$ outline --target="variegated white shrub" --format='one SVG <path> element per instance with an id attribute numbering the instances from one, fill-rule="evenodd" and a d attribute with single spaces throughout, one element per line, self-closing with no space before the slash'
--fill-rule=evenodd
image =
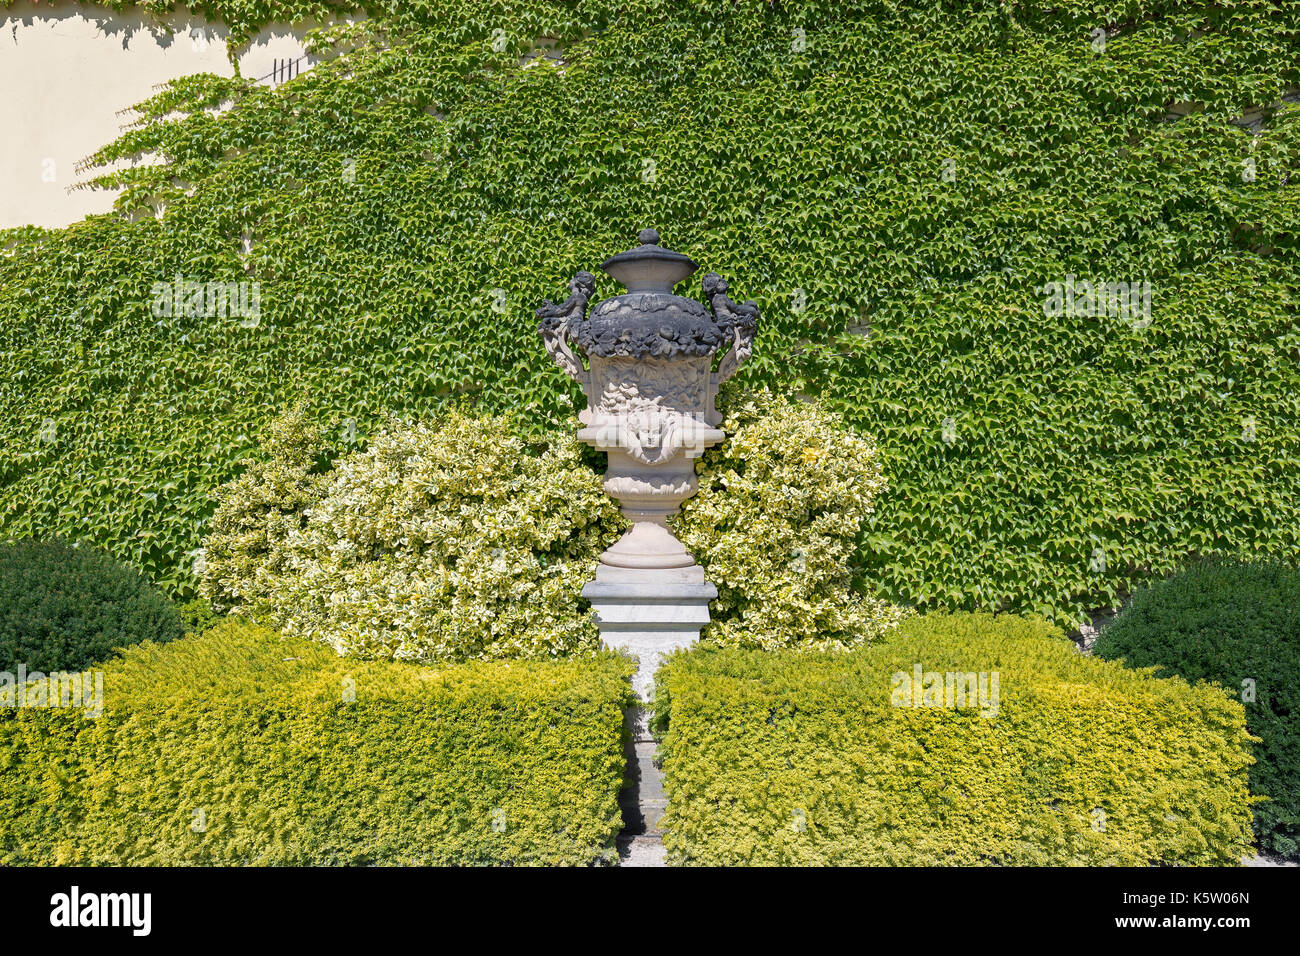
<path id="1" fill-rule="evenodd" d="M 582 586 L 594 573 L 598 554 L 617 537 L 623 522 L 594 472 L 582 462 L 576 439 L 558 433 L 541 442 L 520 438 L 502 417 L 473 417 L 458 411 L 434 423 L 396 424 L 372 438 L 366 451 L 342 459 L 325 481 L 321 498 L 306 510 L 304 526 L 290 530 L 284 546 L 284 571 L 276 576 L 268 595 L 270 616 L 279 627 L 329 643 L 341 653 L 370 657 L 428 660 L 554 656 L 597 645 L 597 633 L 578 597 Z"/>
<path id="2" fill-rule="evenodd" d="M 242 461 L 243 473 L 219 489 L 217 509 L 209 522 L 203 552 L 201 591 L 215 610 L 242 612 L 266 606 L 272 581 L 284 568 L 283 546 L 289 533 L 301 525 L 303 511 L 319 497 L 320 476 L 314 473 L 322 437 L 312 421 L 305 404 L 300 403 L 272 423 L 263 458 Z"/>
<path id="3" fill-rule="evenodd" d="M 867 642 L 900 622 L 907 612 L 856 587 L 857 536 L 885 482 L 875 444 L 846 427 L 838 417 L 814 403 L 786 403 L 760 391 L 734 401 L 723 425 L 729 440 L 706 453 L 699 466 L 700 492 L 685 503 L 672 528 L 720 591 L 703 637 L 724 645 L 765 648 L 796 646 L 815 648 L 845 647 Z"/>
<path id="4" fill-rule="evenodd" d="M 209 592 L 243 597 L 239 610 L 263 615 L 282 629 L 324 641 L 343 654 L 425 660 L 556 656 L 597 645 L 597 633 L 580 590 L 594 575 L 599 554 L 627 527 L 571 432 L 552 432 L 539 439 L 520 437 L 507 419 L 455 412 L 432 423 L 393 423 L 370 440 L 367 450 L 339 459 L 330 473 L 308 481 L 306 449 L 245 477 L 223 488 L 207 570 Z M 875 447 L 816 405 L 783 403 L 763 392 L 737 401 L 726 423 L 729 440 L 701 461 L 699 495 L 688 502 L 673 528 L 720 590 L 705 638 L 741 646 L 846 646 L 866 642 L 900 620 L 904 612 L 854 588 L 854 539 L 884 483 Z M 279 508 L 265 500 L 277 487 L 288 496 Z M 278 478 L 259 494 L 257 475 Z M 304 507 L 306 489 L 316 496 Z"/>

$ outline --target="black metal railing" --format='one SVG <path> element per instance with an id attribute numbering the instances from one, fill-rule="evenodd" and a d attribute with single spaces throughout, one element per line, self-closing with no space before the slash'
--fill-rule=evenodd
<path id="1" fill-rule="evenodd" d="M 255 78 L 255 82 L 270 81 L 270 85 L 277 86 L 294 78 L 302 72 L 302 65 L 309 57 L 305 54 L 296 58 L 290 59 L 274 59 L 273 64 L 273 69 L 265 75 Z"/>

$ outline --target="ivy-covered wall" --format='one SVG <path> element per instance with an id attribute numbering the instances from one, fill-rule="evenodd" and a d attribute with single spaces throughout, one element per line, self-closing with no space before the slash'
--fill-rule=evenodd
<path id="1" fill-rule="evenodd" d="M 214 487 L 261 443 L 274 412 L 306 395 L 340 449 L 362 443 L 383 410 L 425 414 L 458 402 L 516 412 L 524 426 L 571 419 L 574 392 L 546 362 L 531 310 L 648 226 L 762 306 L 764 322 L 745 380 L 823 396 L 881 444 L 889 485 L 862 545 L 870 574 L 885 597 L 925 607 L 1035 609 L 1064 624 L 1194 551 L 1296 548 L 1300 541 L 1300 335 L 1299 110 L 1284 99 L 1300 87 L 1300 16 L 1294 3 L 939 3 L 614 0 L 496 3 L 446 1 L 371 6 L 372 18 L 332 37 L 340 55 L 276 90 L 198 76 L 160 93 L 101 159 L 156 152 L 168 162 L 107 178 L 127 186 L 119 210 L 63 230 L 0 232 L 0 535 L 58 534 L 104 542 L 173 588 L 188 590 Z M 243 309 L 175 315 L 178 285 L 246 282 Z M 274 4 L 213 4 L 206 12 L 237 25 L 284 18 Z M 1093 294 L 1121 282 L 1133 298 Z"/>

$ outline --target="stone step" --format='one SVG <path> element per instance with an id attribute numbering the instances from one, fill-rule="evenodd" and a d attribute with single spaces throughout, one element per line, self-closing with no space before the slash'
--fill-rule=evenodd
<path id="1" fill-rule="evenodd" d="M 659 836 L 639 835 L 630 836 L 620 836 L 617 840 L 620 867 L 666 867 L 665 849 Z"/>

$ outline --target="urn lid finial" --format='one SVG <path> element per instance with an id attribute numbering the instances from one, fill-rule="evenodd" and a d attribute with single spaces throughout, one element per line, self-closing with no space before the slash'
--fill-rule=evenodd
<path id="1" fill-rule="evenodd" d="M 605 261 L 600 268 L 627 288 L 628 292 L 643 292 L 670 294 L 676 284 L 691 276 L 699 267 L 688 257 L 660 245 L 660 234 L 655 228 L 644 228 L 638 232 L 639 246 L 613 256 Z"/>
<path id="2" fill-rule="evenodd" d="M 674 287 L 697 271 L 698 267 L 689 257 L 661 246 L 659 231 L 645 227 L 638 232 L 639 245 L 607 259 L 600 268 L 627 288 L 625 294 L 599 301 L 584 322 L 576 306 L 551 307 L 558 317 L 562 311 L 571 340 L 588 356 L 637 358 L 712 355 L 729 340 L 730 329 L 719 326 L 705 307 L 695 300 L 673 294 Z M 543 333 L 561 324 L 546 308 L 538 313 L 543 320 Z M 584 293 L 580 307 L 585 309 L 590 283 L 577 290 Z"/>

